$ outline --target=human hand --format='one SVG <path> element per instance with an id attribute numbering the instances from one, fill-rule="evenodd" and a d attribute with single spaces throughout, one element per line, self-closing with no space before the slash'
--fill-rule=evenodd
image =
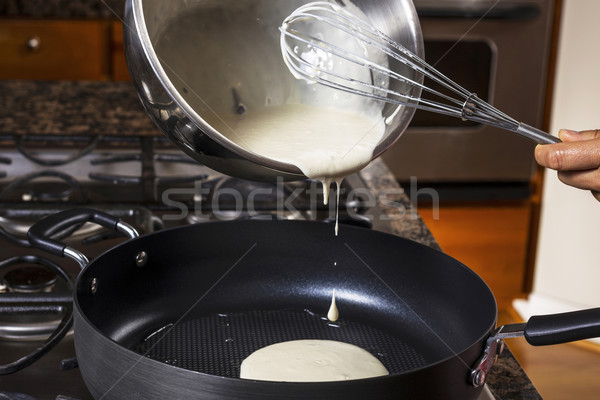
<path id="1" fill-rule="evenodd" d="M 565 184 L 578 188 L 591 190 L 595 198 L 600 202 L 600 129 L 577 132 L 563 129 L 559 131 L 559 138 L 564 142 L 560 143 L 545 145 L 538 145 L 535 150 L 535 157 L 537 162 L 542 166 L 558 171 L 558 178 Z"/>

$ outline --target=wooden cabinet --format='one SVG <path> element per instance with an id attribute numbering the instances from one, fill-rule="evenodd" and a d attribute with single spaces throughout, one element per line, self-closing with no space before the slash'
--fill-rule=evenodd
<path id="1" fill-rule="evenodd" d="M 112 76 L 114 80 L 121 81 L 125 81 L 130 80 L 129 71 L 126 64 L 124 43 L 123 34 L 123 24 L 115 22 L 111 26 L 111 50 Z"/>
<path id="2" fill-rule="evenodd" d="M 439 218 L 435 218 L 434 210 L 428 206 L 419 206 L 419 213 L 444 251 L 474 270 L 492 289 L 500 308 L 509 308 L 513 299 L 524 296 L 527 290 L 529 269 L 528 265 L 530 246 L 533 205 L 528 201 L 511 204 L 458 204 L 442 205 L 439 209 Z"/>
<path id="3" fill-rule="evenodd" d="M 2 19 L 0 23 L 0 79 L 76 80 L 129 80 L 129 75 L 125 62 L 121 22 L 109 20 L 38 20 L 26 19 L 20 20 Z"/>
<path id="4" fill-rule="evenodd" d="M 95 80 L 108 79 L 110 72 L 108 62 L 108 34 L 106 22 L 100 21 L 70 21 L 42 20 L 3 20 L 0 24 L 0 47 L 2 54 L 2 60 L 0 64 L 0 76 L 5 79 L 46 79 L 50 80 L 69 79 L 84 79 Z"/>

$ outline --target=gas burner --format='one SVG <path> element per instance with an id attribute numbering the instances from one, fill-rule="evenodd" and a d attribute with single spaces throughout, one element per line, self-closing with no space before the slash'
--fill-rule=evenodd
<path id="1" fill-rule="evenodd" d="M 3 200 L 24 201 L 28 202 L 33 201 L 49 202 L 66 201 L 78 201 L 83 202 L 87 200 L 87 195 L 80 183 L 73 177 L 60 171 L 50 170 L 43 170 L 30 173 L 17 178 L 4 187 L 0 194 L 0 198 Z M 77 193 L 77 199 L 73 199 L 73 193 Z M 40 179 L 37 183 L 33 181 Z"/>
<path id="2" fill-rule="evenodd" d="M 52 290 L 57 280 L 57 275 L 47 268 L 36 266 L 22 266 L 22 267 L 14 269 L 6 273 L 2 279 L 8 292 L 19 293 L 33 293 L 48 292 Z"/>
<path id="3" fill-rule="evenodd" d="M 28 186 L 27 192 L 22 195 L 23 201 L 50 201 L 54 202 L 59 201 L 68 201 L 72 196 L 74 191 L 72 186 L 64 182 L 48 182 L 35 182 Z"/>
<path id="4" fill-rule="evenodd" d="M 0 262 L 0 271 L 7 271 L 0 280 L 3 284 L 4 292 L 0 292 L 0 340 L 29 341 L 45 340 L 49 342 L 57 343 L 56 335 L 65 335 L 69 328 L 64 326 L 71 319 L 73 285 L 70 275 L 62 268 L 54 262 L 47 258 L 35 255 L 14 256 Z M 8 366 L 0 366 L 0 376 L 5 369 L 20 368 L 30 364 L 23 358 Z M 31 358 L 36 359 L 44 352 L 48 350 L 45 345 L 37 348 Z M 57 282 L 60 276 L 62 282 Z"/>

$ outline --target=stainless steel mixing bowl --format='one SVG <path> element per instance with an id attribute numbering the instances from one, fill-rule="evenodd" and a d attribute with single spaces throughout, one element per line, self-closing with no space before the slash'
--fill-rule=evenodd
<path id="1" fill-rule="evenodd" d="M 240 106 L 249 112 L 255 109 L 279 105 L 289 102 L 298 86 L 307 84 L 295 79 L 288 70 L 281 56 L 278 29 L 284 18 L 307 0 L 127 0 L 125 12 L 125 45 L 128 65 L 133 82 L 147 112 L 165 135 L 192 158 L 214 169 L 229 175 L 254 180 L 273 180 L 280 176 L 286 180 L 302 179 L 304 175 L 296 166 L 271 159 L 249 151 L 223 135 L 223 113 L 240 111 Z M 417 54 L 422 55 L 423 41 L 417 15 L 411 0 L 353 0 L 354 4 L 381 30 Z M 382 117 L 388 120 L 383 138 L 372 156 L 377 157 L 393 144 L 407 127 L 414 112 L 412 108 L 382 105 Z M 328 93 L 308 99 L 321 105 L 331 105 Z M 389 63 L 392 68 L 418 80 L 413 71 L 404 71 L 402 66 Z M 395 88 L 419 96 L 414 88 Z M 341 5 L 348 0 L 337 0 Z"/>

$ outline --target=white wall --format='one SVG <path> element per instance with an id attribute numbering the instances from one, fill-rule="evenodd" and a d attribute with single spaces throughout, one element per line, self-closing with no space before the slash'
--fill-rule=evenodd
<path id="1" fill-rule="evenodd" d="M 554 312 L 575 308 L 600 307 L 600 203 L 588 192 L 569 187 L 559 182 L 554 171 L 547 171 L 543 196 L 541 224 L 533 292 L 528 301 L 515 301 L 515 308 L 525 317 L 535 314 Z M 580 130 L 600 128 L 600 0 L 564 0 L 551 126 L 551 131 L 556 132 L 561 128 Z"/>

